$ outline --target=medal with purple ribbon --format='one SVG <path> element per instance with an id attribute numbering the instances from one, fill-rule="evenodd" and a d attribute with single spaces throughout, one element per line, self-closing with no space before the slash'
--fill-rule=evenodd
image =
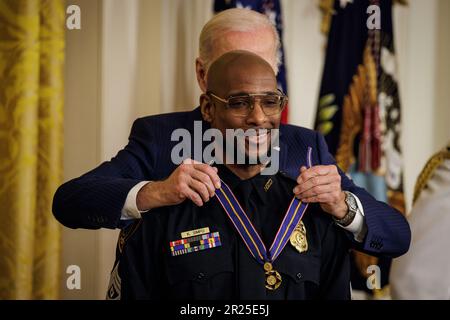
<path id="1" fill-rule="evenodd" d="M 221 182 L 221 188 L 215 191 L 217 197 L 223 208 L 251 254 L 263 267 L 265 272 L 265 287 L 269 290 L 275 290 L 281 285 L 282 279 L 280 274 L 273 268 L 273 263 L 282 251 L 289 240 L 291 235 L 295 228 L 302 218 L 304 213 L 308 207 L 308 203 L 303 203 L 294 196 L 290 204 L 269 250 L 268 251 L 256 230 L 231 190 L 222 180 Z M 312 166 L 311 159 L 312 148 L 308 146 L 307 159 L 307 164 L 309 168 Z"/>

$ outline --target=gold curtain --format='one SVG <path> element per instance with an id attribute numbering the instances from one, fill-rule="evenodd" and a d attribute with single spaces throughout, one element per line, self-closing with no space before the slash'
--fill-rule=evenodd
<path id="1" fill-rule="evenodd" d="M 58 224 L 52 215 L 51 207 L 53 194 L 61 180 L 62 172 L 63 78 L 65 12 L 63 0 L 0 0 L 0 299 L 55 299 L 59 297 L 60 269 L 60 232 Z"/>

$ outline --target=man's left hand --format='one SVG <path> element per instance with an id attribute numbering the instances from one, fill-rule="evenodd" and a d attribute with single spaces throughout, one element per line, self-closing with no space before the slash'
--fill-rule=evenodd
<path id="1" fill-rule="evenodd" d="M 318 165 L 310 168 L 302 167 L 300 170 L 300 174 L 297 179 L 298 184 L 293 191 L 296 197 L 302 201 L 308 203 L 319 203 L 323 210 L 338 219 L 342 219 L 348 212 L 348 208 L 345 202 L 345 194 L 341 188 L 341 177 L 335 165 Z"/>

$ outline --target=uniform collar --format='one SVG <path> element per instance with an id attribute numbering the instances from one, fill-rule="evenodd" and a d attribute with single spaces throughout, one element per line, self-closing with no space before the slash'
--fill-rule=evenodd
<path id="1" fill-rule="evenodd" d="M 219 177 L 233 190 L 242 185 L 245 184 L 253 190 L 257 195 L 260 201 L 264 204 L 266 204 L 267 198 L 267 192 L 271 192 L 270 191 L 271 186 L 275 183 L 276 179 L 275 175 L 263 175 L 259 174 L 249 179 L 243 180 L 241 179 L 232 172 L 224 165 L 217 165 Z"/>

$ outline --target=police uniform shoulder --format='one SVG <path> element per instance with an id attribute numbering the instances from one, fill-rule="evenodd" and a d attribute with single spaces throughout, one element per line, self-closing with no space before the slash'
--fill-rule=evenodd
<path id="1" fill-rule="evenodd" d="M 288 174 L 287 172 L 283 171 L 278 171 L 277 176 L 281 181 L 289 183 L 296 183 L 296 178 L 298 177 L 294 177 Z"/>
<path id="2" fill-rule="evenodd" d="M 145 235 L 154 233 L 154 231 L 158 229 L 161 224 L 161 218 L 167 215 L 166 213 L 169 207 L 161 207 L 159 208 L 152 209 L 151 213 L 144 213 L 140 219 L 136 219 L 131 222 L 125 227 L 121 229 L 119 236 L 118 244 L 118 248 L 121 253 L 128 242 L 138 239 L 145 238 Z"/>
<path id="3" fill-rule="evenodd" d="M 290 139 L 288 138 L 296 137 L 301 139 L 302 140 L 311 141 L 315 141 L 316 140 L 317 132 L 311 129 L 310 129 L 303 127 L 290 124 L 282 124 L 281 123 L 280 128 L 281 137 Z"/>

